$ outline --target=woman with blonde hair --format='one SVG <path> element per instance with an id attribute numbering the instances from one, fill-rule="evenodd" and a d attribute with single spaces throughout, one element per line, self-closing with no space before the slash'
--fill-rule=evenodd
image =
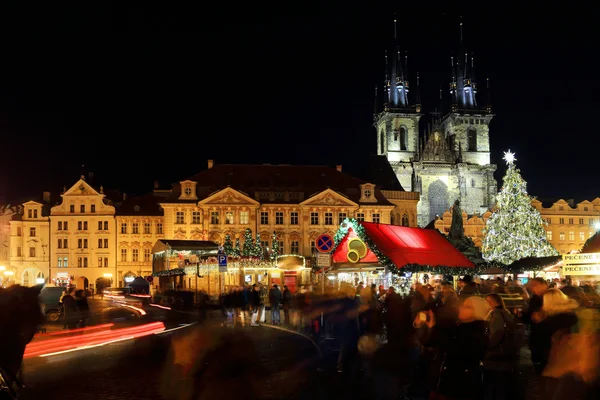
<path id="1" fill-rule="evenodd" d="M 465 299 L 459 307 L 457 325 L 443 327 L 436 323 L 436 318 L 432 310 L 418 313 L 413 325 L 418 329 L 419 339 L 423 345 L 434 349 L 435 356 L 430 369 L 430 399 L 450 399 L 473 400 L 482 398 L 482 372 L 481 365 L 486 349 L 486 324 L 485 320 L 490 310 L 489 306 L 483 298 L 476 296 L 472 296 Z"/>

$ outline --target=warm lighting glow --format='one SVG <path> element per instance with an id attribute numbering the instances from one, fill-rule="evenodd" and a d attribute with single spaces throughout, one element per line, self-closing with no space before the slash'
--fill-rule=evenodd
<path id="1" fill-rule="evenodd" d="M 102 275 L 106 278 L 112 278 L 112 274 L 110 273 L 105 273 Z"/>
<path id="2" fill-rule="evenodd" d="M 41 278 L 36 278 L 36 284 L 44 284 L 45 282 L 45 278 L 43 278 L 39 277 Z"/>
<path id="3" fill-rule="evenodd" d="M 0 265 L 0 271 L 5 271 L 6 269 L 7 268 L 3 265 Z"/>
<path id="4" fill-rule="evenodd" d="M 7 276 L 13 276 L 14 274 L 14 272 L 12 271 L 4 271 L 4 275 Z"/>

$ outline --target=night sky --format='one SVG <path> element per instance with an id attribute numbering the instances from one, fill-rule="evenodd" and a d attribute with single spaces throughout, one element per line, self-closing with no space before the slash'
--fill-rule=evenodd
<path id="1" fill-rule="evenodd" d="M 150 192 L 155 179 L 168 183 L 186 178 L 206 168 L 207 158 L 219 163 L 343 164 L 345 171 L 351 172 L 366 154 L 376 153 L 376 137 L 372 123 L 375 85 L 384 83 L 384 49 L 392 36 L 394 10 L 398 18 L 401 46 L 408 51 L 412 85 L 419 70 L 424 112 L 437 107 L 440 84 L 447 95 L 451 51 L 458 46 L 460 14 L 464 22 L 464 40 L 468 50 L 474 52 L 476 80 L 484 87 L 485 77 L 491 78 L 494 119 L 491 126 L 492 162 L 500 164 L 496 176 L 500 185 L 504 170 L 501 152 L 512 149 L 533 196 L 592 199 L 600 195 L 597 175 L 598 151 L 599 38 L 595 11 L 558 8 L 496 9 L 445 9 L 433 5 L 420 9 L 384 7 L 367 9 L 351 2 L 278 10 L 253 3 L 245 10 L 234 3 L 224 3 L 223 9 L 162 4 L 154 6 L 139 2 L 139 7 L 103 9 L 84 4 L 61 10 L 54 8 L 31 10 L 24 7 L 2 11 L 0 21 L 3 31 L 0 62 L 0 202 L 40 195 L 43 190 L 56 192 L 77 182 L 82 164 L 95 175 L 94 183 L 132 193 Z"/>

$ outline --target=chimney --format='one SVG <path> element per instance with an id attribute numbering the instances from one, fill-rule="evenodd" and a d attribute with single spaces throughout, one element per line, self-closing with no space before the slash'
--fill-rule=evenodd
<path id="1" fill-rule="evenodd" d="M 214 164 L 214 161 L 212 160 L 208 160 L 208 169 L 209 169 L 213 168 Z"/>
<path id="2" fill-rule="evenodd" d="M 125 201 L 126 201 L 127 197 L 126 193 L 123 193 L 122 196 L 122 200 Z"/>
<path id="3" fill-rule="evenodd" d="M 156 189 L 160 188 L 159 187 L 159 182 L 158 180 L 154 180 L 153 188 Z"/>
<path id="4" fill-rule="evenodd" d="M 338 172 L 342 172 L 342 165 L 336 165 L 336 169 Z"/>
<path id="5" fill-rule="evenodd" d="M 43 194 L 43 202 L 46 203 L 50 203 L 51 196 L 51 192 L 47 191 L 44 191 Z"/>

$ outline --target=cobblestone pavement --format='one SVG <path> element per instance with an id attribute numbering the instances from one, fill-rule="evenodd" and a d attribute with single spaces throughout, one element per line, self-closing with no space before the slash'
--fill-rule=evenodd
<path id="1" fill-rule="evenodd" d="M 307 385 L 313 376 L 317 351 L 309 341 L 301 336 L 262 327 L 240 328 L 202 328 L 195 326 L 181 329 L 175 332 L 132 340 L 60 355 L 26 360 L 24 366 L 24 378 L 27 386 L 23 393 L 23 399 L 76 399 L 97 400 L 212 399 L 246 398 L 253 399 L 287 399 Z M 205 357 L 206 362 L 197 363 L 199 370 L 194 378 L 186 380 L 174 364 L 176 351 L 170 350 L 172 342 L 183 343 L 182 338 L 190 335 L 193 330 L 202 331 L 184 351 L 189 354 L 202 354 L 202 348 L 198 349 L 197 343 L 209 342 L 218 336 L 220 345 L 212 356 Z M 185 392 L 194 390 L 196 394 L 192 395 Z"/>

